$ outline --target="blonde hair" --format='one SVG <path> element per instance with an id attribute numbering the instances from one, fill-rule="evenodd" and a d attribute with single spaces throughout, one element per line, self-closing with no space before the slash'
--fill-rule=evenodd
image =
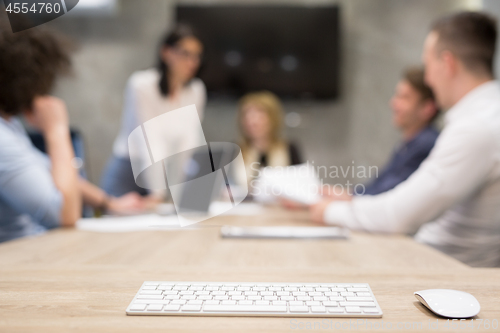
<path id="1" fill-rule="evenodd" d="M 278 97 L 274 94 L 268 91 L 262 91 L 258 92 L 255 92 L 244 95 L 239 101 L 238 106 L 238 122 L 241 135 L 241 140 L 242 142 L 241 147 L 244 152 L 252 144 L 250 139 L 246 134 L 244 129 L 243 120 L 244 113 L 243 110 L 246 105 L 251 104 L 256 106 L 267 114 L 270 122 L 270 135 L 271 147 L 281 144 L 283 141 L 282 137 L 283 117 L 283 113 L 284 113 L 282 105 Z"/>

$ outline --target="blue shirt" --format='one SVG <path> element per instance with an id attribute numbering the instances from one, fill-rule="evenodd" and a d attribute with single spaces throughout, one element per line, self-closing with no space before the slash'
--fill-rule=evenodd
<path id="1" fill-rule="evenodd" d="M 385 167 L 377 178 L 371 183 L 365 187 L 364 195 L 376 195 L 392 189 L 405 180 L 413 173 L 428 156 L 434 145 L 439 133 L 433 126 L 427 126 L 411 140 L 401 145 L 394 153 L 390 161 Z"/>
<path id="2" fill-rule="evenodd" d="M 62 195 L 55 185 L 50 172 L 50 159 L 33 146 L 24 128 L 18 119 L 12 118 L 8 121 L 0 117 L 0 242 L 22 237 L 40 234 L 47 230 L 60 225 L 60 213 L 62 206 Z"/>

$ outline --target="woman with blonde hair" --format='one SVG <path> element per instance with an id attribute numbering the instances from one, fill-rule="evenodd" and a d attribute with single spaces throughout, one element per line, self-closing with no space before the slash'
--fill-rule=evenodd
<path id="1" fill-rule="evenodd" d="M 238 117 L 238 122 L 242 138 L 240 143 L 247 174 L 247 182 L 250 182 L 256 175 L 259 168 L 270 166 L 274 167 L 279 166 L 285 166 L 301 164 L 301 157 L 298 148 L 293 144 L 286 141 L 282 136 L 283 118 L 283 110 L 282 105 L 278 97 L 274 94 L 268 91 L 250 93 L 242 97 L 239 102 Z"/>

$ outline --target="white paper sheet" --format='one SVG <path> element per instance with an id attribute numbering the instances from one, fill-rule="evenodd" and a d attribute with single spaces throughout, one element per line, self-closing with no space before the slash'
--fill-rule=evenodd
<path id="1" fill-rule="evenodd" d="M 147 215 L 126 216 L 114 217 L 114 216 L 98 218 L 83 218 L 76 222 L 76 228 L 80 230 L 108 233 L 130 232 L 139 231 L 164 230 L 175 230 L 177 226 L 180 229 L 179 221 L 176 215 L 170 216 L 162 216 L 155 214 L 149 214 Z"/>

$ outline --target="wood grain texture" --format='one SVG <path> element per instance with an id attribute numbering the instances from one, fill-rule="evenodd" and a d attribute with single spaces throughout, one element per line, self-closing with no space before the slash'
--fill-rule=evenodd
<path id="1" fill-rule="evenodd" d="M 69 229 L 57 230 L 35 238 L 18 240 L 0 245 L 0 332 L 153 332 L 164 331 L 205 332 L 306 331 L 307 325 L 326 331 L 339 330 L 344 324 L 344 330 L 395 331 L 398 325 L 404 330 L 423 332 L 435 330 L 429 328 L 429 321 L 444 331 L 500 331 L 499 329 L 469 328 L 461 329 L 445 328 L 446 319 L 436 317 L 423 307 L 413 296 L 414 291 L 433 288 L 450 288 L 470 292 L 480 301 L 482 309 L 476 319 L 500 320 L 500 269 L 483 269 L 471 268 L 443 254 L 403 236 L 353 234 L 350 240 L 246 240 L 220 239 L 218 226 L 226 224 L 237 225 L 309 225 L 304 212 L 286 212 L 274 208 L 267 211 L 263 216 L 243 217 L 217 217 L 202 223 L 198 229 L 110 234 L 86 232 Z M 308 319 L 248 317 L 152 317 L 126 316 L 124 311 L 144 280 L 232 281 L 241 282 L 365 282 L 369 283 L 384 313 L 383 319 L 370 319 L 362 325 L 354 319 Z M 372 325 L 383 324 L 386 329 L 376 328 Z"/>

